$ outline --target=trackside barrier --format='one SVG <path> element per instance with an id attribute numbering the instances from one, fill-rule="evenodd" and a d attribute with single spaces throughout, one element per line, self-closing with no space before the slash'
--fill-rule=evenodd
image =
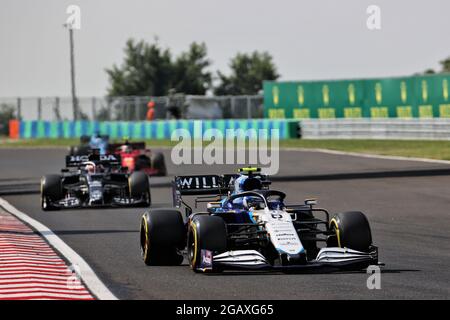
<path id="1" fill-rule="evenodd" d="M 450 140 L 450 119 L 437 118 L 431 119 L 375 119 L 364 118 L 360 119 L 310 119 L 301 121 L 302 138 L 307 139 L 418 139 L 441 140 Z"/>
<path id="2" fill-rule="evenodd" d="M 264 81 L 264 116 L 271 118 L 324 119 L 353 118 L 364 118 L 381 119 L 398 118 L 402 119 L 415 118 L 425 119 L 430 118 L 450 118 L 450 73 L 438 73 L 440 74 L 368 79 L 331 80 L 319 81 Z"/>
<path id="3" fill-rule="evenodd" d="M 18 124 L 18 137 L 23 139 L 40 138 L 75 138 L 85 135 L 90 135 L 96 132 L 100 132 L 100 134 L 107 135 L 114 139 L 127 137 L 137 139 L 170 139 L 173 132 L 177 129 L 184 129 L 188 130 L 191 136 L 198 139 L 207 129 L 216 129 L 225 135 L 227 129 L 241 129 L 245 130 L 250 129 L 267 129 L 269 133 L 271 129 L 278 129 L 279 133 L 280 139 L 297 138 L 298 130 L 298 121 L 294 120 L 280 119 L 254 119 L 246 120 L 220 119 L 218 120 L 167 120 L 147 122 L 124 122 L 120 121 L 114 122 L 80 121 L 20 121 Z M 10 126 L 10 136 L 14 137 L 14 126 Z"/>

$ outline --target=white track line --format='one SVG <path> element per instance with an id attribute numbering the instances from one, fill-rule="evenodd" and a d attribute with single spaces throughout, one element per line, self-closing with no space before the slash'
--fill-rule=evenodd
<path id="1" fill-rule="evenodd" d="M 117 300 L 117 298 L 104 284 L 97 276 L 93 270 L 81 256 L 80 256 L 61 239 L 48 228 L 46 226 L 25 214 L 17 209 L 8 202 L 2 198 L 0 198 L 0 206 L 10 213 L 29 225 L 44 237 L 50 244 L 54 248 L 66 259 L 73 265 L 75 265 L 79 267 L 81 278 L 92 293 L 100 300 Z"/>
<path id="2" fill-rule="evenodd" d="M 348 152 L 328 149 L 314 148 L 284 148 L 280 151 L 296 151 L 313 152 L 317 152 L 329 154 L 340 155 L 353 156 L 357 157 L 378 159 L 393 160 L 403 161 L 424 162 L 430 163 L 449 164 L 450 166 L 450 161 L 424 158 L 409 157 L 399 156 L 393 156 L 372 154 L 364 153 L 352 152 Z"/>

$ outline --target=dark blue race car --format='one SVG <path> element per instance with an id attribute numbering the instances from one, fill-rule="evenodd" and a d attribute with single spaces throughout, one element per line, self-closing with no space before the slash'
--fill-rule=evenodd
<path id="1" fill-rule="evenodd" d="M 307 200 L 301 205 L 286 205 L 285 200 L 286 196 L 283 192 L 269 189 L 270 181 L 258 168 L 243 168 L 238 175 L 223 175 L 181 176 L 175 177 L 173 184 L 173 197 L 175 209 L 156 209 L 145 212 L 141 220 L 140 242 L 143 260 L 147 265 L 181 264 L 186 255 L 193 271 L 216 272 L 228 269 L 279 269 L 284 271 L 301 270 L 315 268 L 326 268 L 332 270 L 359 270 L 378 263 L 378 249 L 372 243 L 372 238 L 368 220 L 363 213 L 355 211 L 335 214 L 331 219 L 327 210 L 315 207 L 316 200 Z M 194 203 L 195 208 L 200 203 L 206 203 L 206 211 L 194 212 L 191 205 L 186 202 L 183 196 L 196 196 Z M 184 207 L 184 217 L 178 209 Z"/>

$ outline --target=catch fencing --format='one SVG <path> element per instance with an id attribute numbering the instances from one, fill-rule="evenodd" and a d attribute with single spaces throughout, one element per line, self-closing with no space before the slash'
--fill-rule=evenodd
<path id="1" fill-rule="evenodd" d="M 166 96 L 160 97 L 132 96 L 120 97 L 103 97 L 77 98 L 75 105 L 70 97 L 0 98 L 0 112 L 7 110 L 13 110 L 15 118 L 27 121 L 75 121 L 79 120 L 102 121 L 141 121 L 146 119 L 147 107 L 148 102 L 153 101 L 155 105 L 154 119 L 171 119 L 169 108 L 174 106 L 182 111 L 181 118 L 186 119 L 248 119 L 263 118 L 263 96 L 194 96 L 182 94 L 171 97 Z"/>

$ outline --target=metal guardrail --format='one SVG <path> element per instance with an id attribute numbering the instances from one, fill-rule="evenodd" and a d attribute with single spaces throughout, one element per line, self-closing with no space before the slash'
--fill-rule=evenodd
<path id="1" fill-rule="evenodd" d="M 374 119 L 362 118 L 360 119 L 304 119 L 300 121 L 302 138 L 307 139 L 409 139 L 450 140 L 450 119 L 437 118 L 431 119 Z"/>

